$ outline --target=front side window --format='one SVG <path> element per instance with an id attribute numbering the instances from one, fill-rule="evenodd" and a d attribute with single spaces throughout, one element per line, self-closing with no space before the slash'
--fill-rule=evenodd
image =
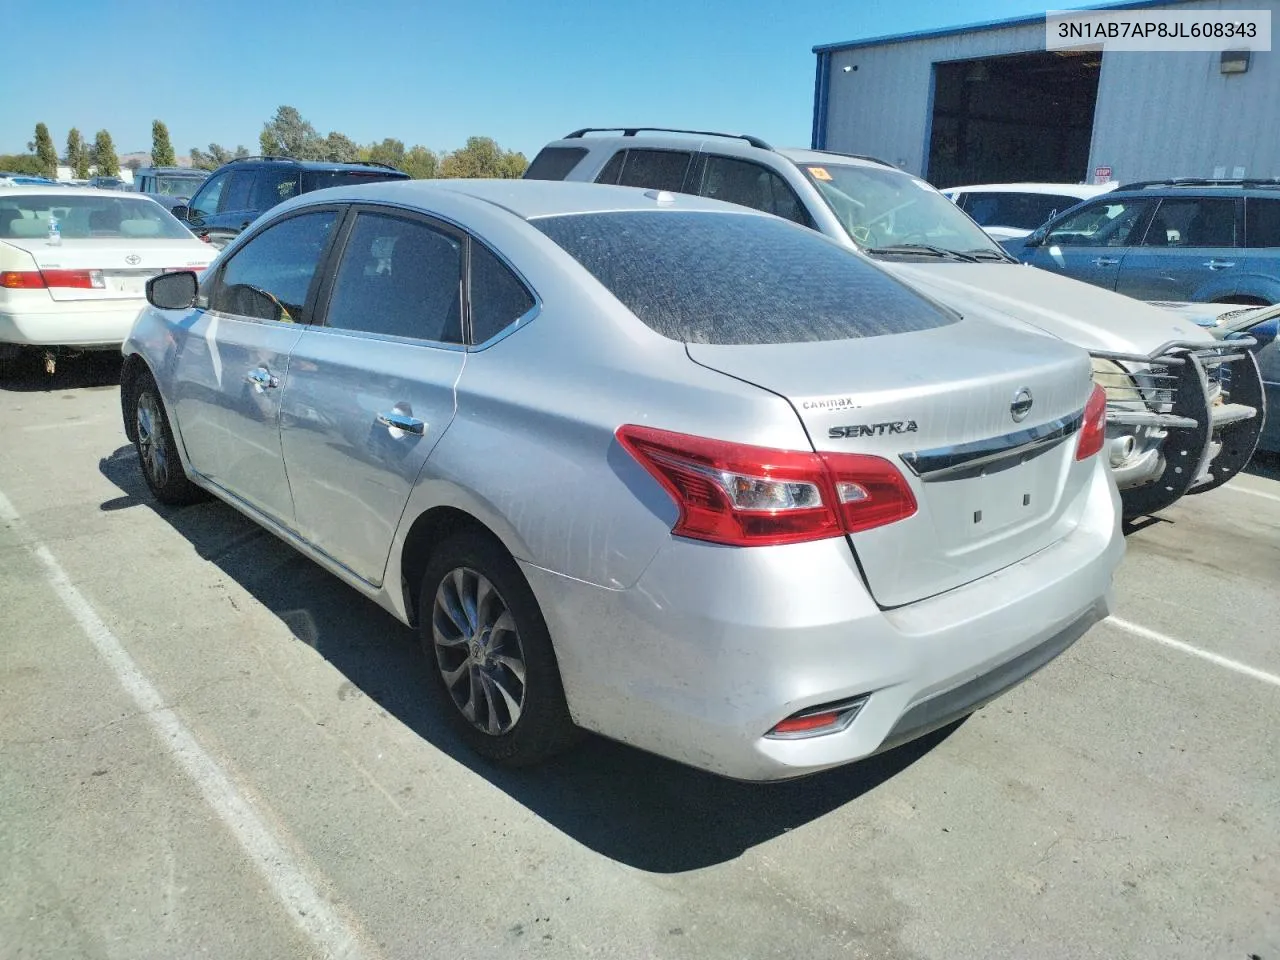
<path id="1" fill-rule="evenodd" d="M 826 203 L 849 235 L 862 248 L 873 252 L 897 253 L 906 248 L 933 247 L 960 254 L 985 255 L 1003 260 L 1005 256 L 991 238 L 954 204 L 926 182 L 896 169 L 876 166 L 825 162 L 798 164 L 802 172 Z"/>
<path id="2" fill-rule="evenodd" d="M 781 176 L 756 163 L 720 156 L 707 156 L 700 194 L 706 197 L 747 206 L 773 214 L 803 225 L 809 225 L 811 221 L 795 193 Z"/>
<path id="3" fill-rule="evenodd" d="M 1280 200 L 1266 199 L 1250 197 L 1246 201 L 1247 246 L 1255 248 L 1273 248 L 1280 247 Z"/>
<path id="4" fill-rule="evenodd" d="M 189 206 L 190 214 L 194 217 L 209 217 L 214 215 L 218 210 L 221 197 L 230 177 L 230 172 L 215 175 L 206 180 L 203 186 L 193 198 Z"/>
<path id="5" fill-rule="evenodd" d="M 210 297 L 209 309 L 228 314 L 255 319 L 302 323 L 311 323 L 306 311 L 309 291 L 338 215 L 336 211 L 326 210 L 295 216 L 273 224 L 255 236 L 239 249 L 223 269 Z"/>
<path id="6" fill-rule="evenodd" d="M 1099 246 L 1122 247 L 1134 243 L 1141 234 L 1136 228 L 1143 222 L 1154 204 L 1150 199 L 1114 199 L 1095 203 L 1066 218 L 1049 230 L 1044 241 L 1045 245 L 1074 246 Z"/>
<path id="7" fill-rule="evenodd" d="M 251 171 L 237 171 L 232 174 L 231 182 L 224 192 L 223 200 L 219 206 L 219 212 L 232 212 L 250 210 L 250 198 L 253 188 L 255 174 Z"/>
<path id="8" fill-rule="evenodd" d="M 268 169 L 259 170 L 254 188 L 250 209 L 262 211 L 266 211 L 278 204 L 297 195 L 299 191 L 299 172 L 296 168 L 290 169 Z"/>
<path id="9" fill-rule="evenodd" d="M 640 320 L 664 337 L 683 342 L 718 344 L 751 344 L 841 340 L 930 329 L 955 322 L 956 318 L 878 268 L 814 231 L 798 229 L 774 217 L 728 212 L 656 210 L 555 216 L 534 219 L 530 222 L 572 256 Z"/>
<path id="10" fill-rule="evenodd" d="M 1150 247 L 1237 247 L 1236 201 L 1232 199 L 1214 198 L 1177 198 L 1161 200 L 1146 232 L 1142 245 Z"/>
<path id="11" fill-rule="evenodd" d="M 496 256 L 480 243 L 473 241 L 471 245 L 470 270 L 470 311 L 472 331 L 471 343 L 484 343 L 532 309 L 535 300 L 521 282 Z"/>
<path id="12" fill-rule="evenodd" d="M 418 221 L 361 211 L 349 235 L 335 279 L 325 323 L 334 328 L 438 342 L 459 343 L 462 339 L 461 306 L 462 246 L 459 238 Z"/>
<path id="13" fill-rule="evenodd" d="M 687 171 L 692 159 L 692 153 L 681 151 L 655 150 L 633 150 L 628 151 L 617 183 L 622 185 L 677 192 L 682 189 Z"/>

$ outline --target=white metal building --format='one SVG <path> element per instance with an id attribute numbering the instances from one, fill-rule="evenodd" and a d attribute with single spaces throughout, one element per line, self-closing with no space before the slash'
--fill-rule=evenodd
<path id="1" fill-rule="evenodd" d="M 967 183 L 1024 181 L 1091 182 L 1098 171 L 1121 181 L 1175 177 L 1280 177 L 1280 63 L 1275 52 L 1251 51 L 1241 72 L 1241 57 L 1215 52 L 1046 51 L 1044 15 L 955 28 L 818 46 L 812 145 L 820 149 L 875 156 L 927 178 L 938 187 Z M 1280 0 L 1171 0 L 1096 7 L 1100 10 L 1271 10 L 1273 21 L 1280 26 Z"/>

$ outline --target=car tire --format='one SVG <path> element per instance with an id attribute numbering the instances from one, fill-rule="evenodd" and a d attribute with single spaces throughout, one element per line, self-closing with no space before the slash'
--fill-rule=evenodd
<path id="1" fill-rule="evenodd" d="M 511 555 L 491 536 L 475 530 L 452 535 L 435 549 L 423 577 L 419 602 L 419 633 L 423 650 L 434 670 L 443 699 L 442 705 L 468 746 L 487 759 L 511 767 L 529 766 L 545 761 L 573 744 L 577 732 L 569 713 L 549 631 L 532 590 Z"/>
<path id="2" fill-rule="evenodd" d="M 131 389 L 134 444 L 143 478 L 154 497 L 165 505 L 186 505 L 205 499 L 207 495 L 187 477 L 179 456 L 177 447 L 158 387 L 150 374 L 143 372 L 134 380 Z"/>

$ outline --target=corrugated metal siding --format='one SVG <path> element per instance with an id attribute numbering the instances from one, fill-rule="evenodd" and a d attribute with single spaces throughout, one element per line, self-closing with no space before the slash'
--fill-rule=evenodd
<path id="1" fill-rule="evenodd" d="M 1127 180 L 1176 176 L 1209 176 L 1221 165 L 1231 177 L 1236 166 L 1245 166 L 1247 176 L 1280 176 L 1280 51 L 1254 53 L 1248 74 L 1224 76 L 1218 72 L 1219 53 L 1110 53 L 1104 54 L 1089 169 L 1110 164 L 1114 176 Z M 828 86 L 825 149 L 878 156 L 917 174 L 924 173 L 932 108 L 933 64 L 941 62 L 1044 50 L 1044 27 L 1042 23 L 832 51 Z M 1190 3 L 1170 2 L 1170 9 L 1272 9 L 1273 30 L 1280 30 L 1280 0 L 1196 0 Z"/>
<path id="2" fill-rule="evenodd" d="M 1154 179 L 1179 176 L 1213 177 L 1216 167 L 1224 167 L 1226 177 L 1234 176 L 1235 167 L 1244 167 L 1246 177 L 1280 177 L 1280 52 L 1254 52 L 1247 74 L 1221 75 L 1219 52 L 1163 53 L 1106 53 L 1103 57 L 1089 169 L 1110 164 L 1115 178 L 1126 180 Z M 1203 0 L 1177 5 L 1178 10 L 1213 9 L 1271 9 L 1274 35 L 1280 24 L 1280 0 L 1226 0 Z"/>

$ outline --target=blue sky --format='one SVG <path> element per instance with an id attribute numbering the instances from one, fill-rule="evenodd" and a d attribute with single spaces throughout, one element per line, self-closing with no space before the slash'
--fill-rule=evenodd
<path id="1" fill-rule="evenodd" d="M 24 151 L 38 121 L 47 123 L 61 154 L 69 128 L 76 125 L 87 139 L 106 127 L 121 153 L 149 149 L 151 120 L 165 120 L 178 153 L 213 142 L 257 150 L 258 133 L 280 104 L 293 105 L 323 134 L 336 129 L 362 143 L 390 136 L 438 150 L 459 147 L 469 135 L 487 135 L 531 157 L 542 144 L 582 125 L 643 124 L 750 132 L 781 145 L 809 144 L 814 68 L 812 45 L 1045 12 L 1045 7 L 1023 0 L 972 0 L 963 4 L 923 0 L 781 3 L 774 0 L 560 0 L 553 4 L 518 0 L 383 0 L 367 3 L 309 0 L 304 4 L 220 0 L 211 4 L 174 3 L 170 0 L 67 0 L 55 5 L 25 2 L 4 5 L 5 56 L 0 61 L 0 88 L 9 92 L 0 119 L 0 153 Z M 1076 0 L 1059 0 L 1054 10 L 1084 5 Z"/>

